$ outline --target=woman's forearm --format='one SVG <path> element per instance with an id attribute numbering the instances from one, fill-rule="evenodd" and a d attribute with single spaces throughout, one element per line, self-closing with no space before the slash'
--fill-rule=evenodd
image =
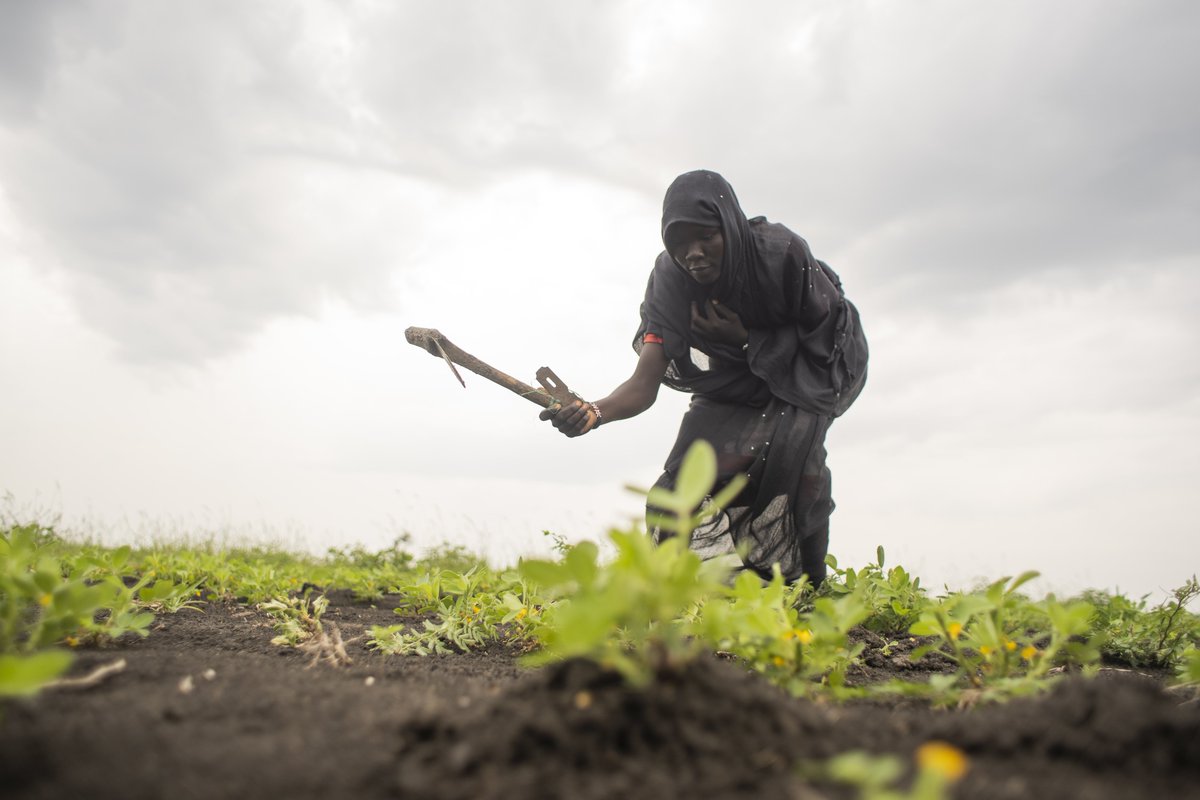
<path id="1" fill-rule="evenodd" d="M 657 397 L 657 384 L 648 388 L 636 383 L 632 379 L 620 385 L 610 395 L 595 402 L 600 408 L 604 423 L 612 421 L 631 418 L 640 414 L 650 408 L 654 403 Z"/>
<path id="2" fill-rule="evenodd" d="M 603 423 L 634 417 L 650 408 L 656 400 L 662 378 L 667 369 L 668 361 L 661 345 L 656 343 L 646 343 L 643 348 L 633 375 L 606 397 L 595 402 L 600 409 Z"/>

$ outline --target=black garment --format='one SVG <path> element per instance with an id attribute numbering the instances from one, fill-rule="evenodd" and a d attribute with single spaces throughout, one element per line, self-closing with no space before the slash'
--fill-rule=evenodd
<path id="1" fill-rule="evenodd" d="M 825 264 L 813 257 L 806 242 L 788 229 L 763 218 L 747 219 L 727 181 L 715 172 L 696 171 L 678 177 L 664 197 L 663 239 L 671 225 L 681 222 L 721 227 L 725 247 L 719 279 L 713 285 L 700 285 L 665 251 L 658 257 L 648 283 L 634 346 L 639 353 L 646 334 L 660 338 L 670 363 L 663 383 L 695 395 L 657 485 L 670 486 L 686 449 L 699 437 L 708 440 L 718 452 L 720 481 L 740 471 L 749 475 L 749 485 L 721 516 L 694 534 L 693 547 L 709 556 L 743 547 L 746 566 L 768 577 L 775 562 L 790 581 L 805 573 L 818 582 L 823 575 L 829 516 L 833 507 L 823 439 L 831 422 L 853 403 L 865 383 L 868 351 L 856 308 L 846 299 L 838 276 Z M 749 333 L 749 349 L 708 341 L 690 328 L 691 303 L 715 299 L 738 314 Z"/>

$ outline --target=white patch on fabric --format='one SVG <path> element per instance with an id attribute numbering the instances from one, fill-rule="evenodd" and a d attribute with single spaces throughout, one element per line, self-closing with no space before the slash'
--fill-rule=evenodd
<path id="1" fill-rule="evenodd" d="M 708 355 L 694 348 L 690 348 L 690 358 L 693 364 L 699 369 L 703 371 L 709 371 L 711 368 L 711 363 Z"/>

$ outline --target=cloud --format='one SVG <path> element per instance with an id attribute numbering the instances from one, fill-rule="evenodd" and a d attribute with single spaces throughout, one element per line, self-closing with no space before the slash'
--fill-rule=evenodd
<path id="1" fill-rule="evenodd" d="M 925 302 L 946 315 L 967 313 L 960 300 L 1035 276 L 1116 274 L 1134 264 L 1177 262 L 1200 246 L 1193 220 L 1200 201 L 1200 110 L 1185 101 L 1200 55 L 1187 41 L 1200 9 L 1189 3 L 960 4 L 942 1 L 903 9 L 875 4 L 779 3 L 399 4 L 81 3 L 24 5 L 6 19 L 0 105 L 0 182 L 42 263 L 58 264 L 85 319 L 135 363 L 196 363 L 238 351 L 273 318 L 317 314 L 332 298 L 366 309 L 395 310 L 405 302 L 395 289 L 397 276 L 443 245 L 428 233 L 470 196 L 534 173 L 615 186 L 655 204 L 672 175 L 701 165 L 726 172 L 748 208 L 795 227 L 855 285 L 890 303 Z"/>
<path id="2" fill-rule="evenodd" d="M 303 14 L 229 5 L 186 4 L 173 8 L 144 2 L 109 6 L 108 36 L 90 40 L 82 29 L 92 22 L 91 7 L 60 11 L 54 23 L 59 46 L 43 50 L 55 63 L 40 66 L 44 84 L 24 124 L 7 125 L 0 147 L 0 168 L 9 202 L 31 233 L 30 243 L 72 276 L 71 290 L 84 318 L 115 340 L 126 357 L 136 361 L 196 361 L 236 349 L 275 315 L 314 313 L 326 296 L 350 297 L 366 307 L 375 306 L 390 262 L 404 253 L 403 222 L 419 227 L 425 191 L 410 179 L 358 174 L 327 160 L 296 157 L 295 150 L 336 139 L 344 110 L 312 74 L 319 64 L 277 42 L 302 36 Z M 30 26 L 50 24 L 31 16 Z"/>

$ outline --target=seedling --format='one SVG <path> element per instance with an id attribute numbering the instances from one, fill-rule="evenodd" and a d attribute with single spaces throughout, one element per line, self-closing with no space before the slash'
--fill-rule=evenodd
<path id="1" fill-rule="evenodd" d="M 1014 579 L 1003 578 L 988 586 L 983 592 L 954 594 L 937 602 L 910 628 L 913 634 L 935 636 L 937 643 L 913 651 L 912 658 L 916 661 L 937 646 L 958 666 L 954 676 L 935 676 L 926 687 L 945 703 L 965 698 L 957 690 L 970 688 L 969 701 L 1036 692 L 1049 684 L 1045 679 L 1051 668 L 1062 663 L 1091 668 L 1098 658 L 1095 638 L 1085 639 L 1094 608 L 1083 601 L 1063 604 L 1050 597 L 1040 603 L 1033 603 L 1016 591 L 1038 574 L 1028 571 Z M 917 691 L 919 687 L 905 687 L 905 691 Z"/>
<path id="2" fill-rule="evenodd" d="M 896 786 L 906 771 L 903 759 L 889 755 L 874 755 L 861 751 L 852 751 L 836 756 L 823 764 L 812 764 L 802 767 L 801 773 L 809 777 L 847 785 L 857 788 L 859 800 L 947 800 L 951 786 L 963 778 L 969 768 L 969 759 L 957 748 L 944 742 L 930 741 L 920 746 L 914 755 L 915 773 L 909 789 L 901 789 Z"/>
<path id="3" fill-rule="evenodd" d="M 826 562 L 834 574 L 822 585 L 822 593 L 837 595 L 857 592 L 868 611 L 863 625 L 869 630 L 886 635 L 897 635 L 906 632 L 929 606 L 930 601 L 918 578 L 910 575 L 902 566 L 895 566 L 884 572 L 885 554 L 883 546 L 878 546 L 876 562 L 856 571 L 850 568 L 840 569 L 835 556 L 827 555 Z"/>

